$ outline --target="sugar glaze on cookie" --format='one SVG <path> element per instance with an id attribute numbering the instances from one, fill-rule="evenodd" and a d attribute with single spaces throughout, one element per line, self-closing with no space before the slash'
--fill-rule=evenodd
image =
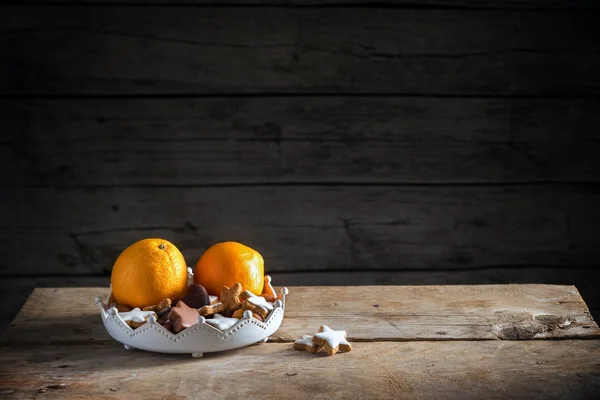
<path id="1" fill-rule="evenodd" d="M 211 325 L 224 332 L 240 320 L 236 318 L 231 318 L 225 317 L 219 314 L 214 314 L 214 317 L 211 319 L 206 319 L 205 321 L 206 323 Z"/>
<path id="2" fill-rule="evenodd" d="M 323 346 L 323 348 L 330 356 L 335 354 L 338 352 L 348 352 L 352 350 L 351 344 L 346 340 L 346 331 L 337 331 L 333 330 L 327 326 L 324 325 L 320 327 L 319 332 L 314 335 L 312 341 L 318 345 Z"/>
<path id="3" fill-rule="evenodd" d="M 313 336 L 309 335 L 303 335 L 303 338 L 295 341 L 295 344 L 304 345 L 313 345 L 314 343 L 312 341 Z"/>
<path id="4" fill-rule="evenodd" d="M 256 296 L 252 297 L 249 297 L 247 301 L 253 305 L 260 307 L 268 311 L 269 311 L 273 310 L 274 306 L 272 302 L 268 302 L 264 297 Z"/>
<path id="5" fill-rule="evenodd" d="M 322 348 L 311 340 L 314 338 L 310 335 L 303 335 L 303 338 L 295 341 L 293 347 L 298 350 L 303 350 L 312 353 L 316 353 Z"/>
<path id="6" fill-rule="evenodd" d="M 133 310 L 127 312 L 123 312 L 117 314 L 120 316 L 123 321 L 144 322 L 151 315 L 155 314 L 155 312 L 153 311 L 143 311 L 139 308 L 134 308 Z"/>

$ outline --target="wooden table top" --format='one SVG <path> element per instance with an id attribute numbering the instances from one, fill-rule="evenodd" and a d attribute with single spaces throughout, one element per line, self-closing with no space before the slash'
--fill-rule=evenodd
<path id="1" fill-rule="evenodd" d="M 107 295 L 108 288 L 58 288 L 36 289 L 0 341 L 0 398 L 82 398 L 105 399 L 155 398 L 168 399 L 203 398 L 260 399 L 303 398 L 504 399 L 588 399 L 600 396 L 600 331 L 575 287 L 547 285 L 480 285 L 476 286 L 372 286 L 350 287 L 290 287 L 283 324 L 267 343 L 220 353 L 208 353 L 201 359 L 194 359 L 189 354 L 171 355 L 125 349 L 106 333 L 94 300 L 95 295 Z M 353 347 L 352 352 L 330 356 L 294 350 L 291 343 L 305 334 L 314 334 L 323 323 L 337 330 L 346 330 Z"/>

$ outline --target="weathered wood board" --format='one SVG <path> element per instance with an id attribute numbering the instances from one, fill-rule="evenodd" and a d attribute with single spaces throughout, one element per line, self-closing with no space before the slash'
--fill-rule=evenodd
<path id="1" fill-rule="evenodd" d="M 95 399 L 144 397 L 177 398 L 300 398 L 342 398 L 363 397 L 416 399 L 426 397 L 440 398 L 591 399 L 600 391 L 600 330 L 586 312 L 586 307 L 575 288 L 566 286 L 532 285 L 495 285 L 487 286 L 373 287 L 291 287 L 284 322 L 274 339 L 289 341 L 285 343 L 273 342 L 217 354 L 208 354 L 200 361 L 187 355 L 168 355 L 125 350 L 104 333 L 100 318 L 91 300 L 95 294 L 106 292 L 106 288 L 60 289 L 37 289 L 19 314 L 14 326 L 3 336 L 0 348 L 0 394 L 6 399 L 42 396 L 48 398 L 91 397 Z M 347 331 L 353 346 L 352 352 L 329 357 L 293 350 L 290 339 L 281 336 L 311 334 L 322 322 Z M 497 323 L 501 315 L 507 316 L 514 311 L 540 316 L 547 312 L 572 323 L 567 325 L 546 317 L 546 332 L 539 337 L 559 337 L 565 340 L 497 340 L 533 338 L 513 335 L 490 337 L 481 327 Z M 453 341 L 419 340 L 419 332 L 436 329 L 445 317 L 445 329 L 454 333 Z M 257 385 L 258 370 L 268 375 L 270 384 Z M 520 332 L 519 320 L 509 318 L 506 322 Z M 460 329 L 471 331 L 473 335 L 458 335 Z M 387 322 L 379 327 L 373 318 Z"/>
<path id="2" fill-rule="evenodd" d="M 432 398 L 441 399 L 593 399 L 600 391 L 600 340 L 565 340 L 561 341 L 488 341 L 377 343 L 354 343 L 352 352 L 329 357 L 293 350 L 291 344 L 267 343 L 195 360 L 188 356 L 160 355 L 136 351 L 128 352 L 116 344 L 97 345 L 7 346 L 0 347 L 0 393 L 5 399 L 32 398 L 62 399 L 66 398 L 125 399 L 137 398 L 194 399 L 279 399 L 283 398 L 306 399 L 338 399 L 361 398 L 412 399 Z"/>
<path id="3" fill-rule="evenodd" d="M 525 267 L 509 268 L 501 267 L 473 270 L 441 271 L 349 271 L 344 273 L 323 271 L 288 273 L 266 272 L 271 275 L 275 284 L 281 286 L 347 286 L 370 285 L 464 285 L 525 283 L 568 284 L 576 287 L 587 305 L 594 320 L 600 320 L 600 293 L 597 289 L 597 283 L 600 279 L 600 271 L 596 268 L 580 268 L 572 267 L 565 269 L 546 267 Z M 0 333 L 4 332 L 35 288 L 47 287 L 51 288 L 66 287 L 96 287 L 105 288 L 109 286 L 110 276 L 92 277 L 78 276 L 8 278 L 4 277 L 0 284 L 0 297 L 5 299 L 0 316 Z"/>
<path id="4" fill-rule="evenodd" d="M 600 45 L 597 15 L 592 12 L 565 13 L 538 11 L 483 11 L 371 8 L 151 7 L 114 6 L 110 7 L 21 7 L 4 6 L 0 15 L 0 95 L 140 94 L 295 93 L 385 93 L 423 95 L 548 96 L 598 95 L 600 91 Z"/>
<path id="5" fill-rule="evenodd" d="M 103 99 L 0 100 L 0 118 L 6 130 L 0 146 L 0 184 L 12 185 L 83 186 L 98 185 L 245 184 L 318 182 L 325 183 L 487 183 L 556 181 L 598 182 L 600 174 L 600 139 L 600 99 L 505 99 L 378 97 L 287 97 Z"/>
<path id="6" fill-rule="evenodd" d="M 281 327 L 269 340 L 276 342 L 290 342 L 302 337 L 308 331 L 316 330 L 323 324 L 333 327 L 346 327 L 349 338 L 353 341 L 465 340 L 512 340 L 558 338 L 600 338 L 600 331 L 576 288 L 571 286 L 535 285 L 478 285 L 472 286 L 457 285 L 453 286 L 422 286 L 290 287 L 290 294 L 287 298 L 285 320 Z M 97 307 L 93 300 L 96 295 L 108 296 L 108 288 L 50 288 L 35 290 L 0 342 L 13 344 L 52 343 L 80 343 L 111 341 L 102 324 Z"/>
<path id="7" fill-rule="evenodd" d="M 577 186 L 524 186 L 492 187 L 447 186 L 437 187 L 387 186 L 243 186 L 237 187 L 152 186 L 132 187 L 102 187 L 59 189 L 45 188 L 4 188 L 3 193 L 15 206 L 0 208 L 0 218 L 3 222 L 0 238 L 7 249 L 17 249 L 24 243 L 36 251 L 9 252 L 2 258 L 0 275 L 13 276 L 13 266 L 20 265 L 20 275 L 104 274 L 109 272 L 118 254 L 132 243 L 145 237 L 163 237 L 179 247 L 192 266 L 208 246 L 224 240 L 236 240 L 257 249 L 265 257 L 267 269 L 272 272 L 308 271 L 466 269 L 487 268 L 493 266 L 598 266 L 596 233 L 600 227 L 600 215 L 590 212 L 600 201 L 597 185 Z"/>

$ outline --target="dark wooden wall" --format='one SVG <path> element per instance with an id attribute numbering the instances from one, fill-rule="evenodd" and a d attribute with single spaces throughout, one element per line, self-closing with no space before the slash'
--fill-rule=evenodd
<path id="1" fill-rule="evenodd" d="M 0 259 L 1 294 L 10 300 L 1 311 L 9 316 L 33 286 L 106 284 L 115 258 L 131 242 L 155 235 L 174 241 L 192 265 L 208 245 L 221 240 L 239 240 L 261 251 L 276 284 L 416 284 L 533 282 L 576 284 L 591 307 L 600 307 L 600 247 L 600 3 L 592 1 L 548 0 L 394 0 L 373 2 L 355 0 L 241 1 L 180 0 L 175 2 L 100 0 L 47 1 L 0 5 L 0 207 L 2 255 Z"/>

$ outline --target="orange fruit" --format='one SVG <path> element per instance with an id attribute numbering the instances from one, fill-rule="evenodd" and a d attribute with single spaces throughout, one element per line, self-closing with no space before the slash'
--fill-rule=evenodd
<path id="1" fill-rule="evenodd" d="M 205 287 L 208 293 L 214 295 L 220 295 L 223 286 L 230 287 L 238 282 L 241 283 L 243 290 L 247 290 L 257 295 L 262 294 L 264 283 L 264 260 L 260 253 L 253 249 L 240 243 L 229 241 L 215 244 L 206 250 L 197 263 L 194 272 L 194 281 L 199 284 Z"/>
<path id="2" fill-rule="evenodd" d="M 113 295 L 119 304 L 125 304 L 131 307 L 144 307 L 154 305 L 166 298 L 175 299 L 183 293 L 187 286 L 187 266 L 183 256 L 176 246 L 166 240 L 158 238 L 147 238 L 139 241 L 131 245 L 121 253 L 114 264 L 111 275 L 111 284 Z"/>

